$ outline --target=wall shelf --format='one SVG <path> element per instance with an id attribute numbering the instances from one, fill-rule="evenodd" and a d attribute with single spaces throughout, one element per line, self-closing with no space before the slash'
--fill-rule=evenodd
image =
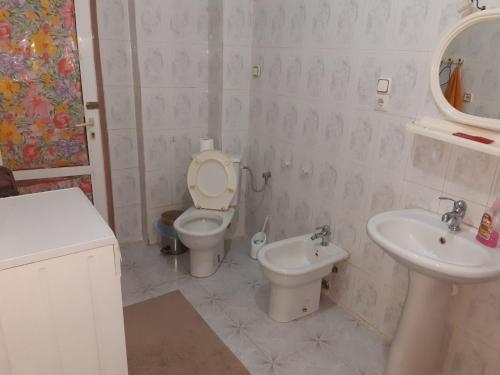
<path id="1" fill-rule="evenodd" d="M 490 130 L 456 123 L 440 119 L 436 119 L 428 117 L 425 117 L 408 123 L 406 127 L 409 132 L 431 138 L 481 152 L 496 156 L 500 156 L 500 133 Z M 459 132 L 473 136 L 477 136 L 487 138 L 495 141 L 490 144 L 486 144 L 456 136 L 452 134 Z"/>

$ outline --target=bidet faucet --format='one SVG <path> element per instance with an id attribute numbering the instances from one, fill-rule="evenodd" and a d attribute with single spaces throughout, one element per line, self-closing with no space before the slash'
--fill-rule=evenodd
<path id="1" fill-rule="evenodd" d="M 323 239 L 321 240 L 321 246 L 328 246 L 331 233 L 329 225 L 324 225 L 317 228 L 315 229 L 320 231 L 315 233 L 311 236 L 311 240 L 315 240 L 319 238 Z"/>
<path id="2" fill-rule="evenodd" d="M 452 211 L 444 213 L 442 216 L 442 221 L 448 224 L 448 228 L 452 231 L 460 231 L 460 226 L 466 213 L 467 205 L 465 201 L 461 200 L 455 200 L 451 198 L 445 197 L 439 197 L 440 200 L 448 200 L 452 201 L 454 205 Z"/>

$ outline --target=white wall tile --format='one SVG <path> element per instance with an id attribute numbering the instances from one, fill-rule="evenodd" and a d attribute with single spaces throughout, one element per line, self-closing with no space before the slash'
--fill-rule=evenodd
<path id="1" fill-rule="evenodd" d="M 223 87 L 226 89 L 249 89 L 251 69 L 250 68 L 250 50 L 246 47 L 237 47 L 229 46 L 224 49 L 223 65 L 224 63 Z"/>
<path id="2" fill-rule="evenodd" d="M 449 162 L 451 146 L 436 140 L 419 136 L 415 136 L 412 152 L 409 161 L 406 179 L 409 181 L 421 184 L 434 189 L 442 190 L 444 185 L 445 175 Z"/>
<path id="3" fill-rule="evenodd" d="M 173 157 L 174 153 L 174 143 L 175 135 L 163 132 L 147 132 L 144 137 L 144 155 L 146 170 L 150 171 L 154 170 L 170 168 L 174 167 Z"/>
<path id="4" fill-rule="evenodd" d="M 141 205 L 131 205 L 133 206 L 119 207 L 115 208 L 115 229 L 117 237 L 120 242 L 134 242 L 142 240 L 142 222 Z"/>
<path id="5" fill-rule="evenodd" d="M 103 80 L 105 85 L 127 85 L 131 84 L 132 71 L 131 50 L 130 42 L 126 40 L 100 40 L 101 55 L 101 59 L 103 74 Z"/>
<path id="6" fill-rule="evenodd" d="M 443 374 L 448 375 L 456 375 L 483 374 L 487 375 L 494 374 L 495 368 L 499 360 L 499 356 L 487 346 L 460 331 L 454 330 L 444 366 Z"/>
<path id="7" fill-rule="evenodd" d="M 363 19 L 363 13 L 365 9 L 363 2 L 360 0 L 348 0 L 337 4 L 335 11 L 336 16 L 335 19 L 336 26 L 334 34 L 334 41 L 336 45 L 346 46 L 356 42 L 359 40 L 361 22 Z"/>
<path id="8" fill-rule="evenodd" d="M 135 1 L 135 13 L 138 41 L 146 41 L 150 42 L 155 41 L 168 41 L 168 34 L 165 33 L 164 26 L 167 22 L 166 15 L 164 9 L 164 0 L 143 0 L 139 1 Z"/>
<path id="9" fill-rule="evenodd" d="M 110 130 L 109 133 L 110 156 L 112 169 L 116 170 L 129 168 L 138 167 L 137 135 L 135 129 L 126 129 L 122 130 Z"/>
<path id="10" fill-rule="evenodd" d="M 129 23 L 128 2 L 127 0 L 97 0 L 98 18 L 99 38 L 106 39 L 130 39 Z"/>
<path id="11" fill-rule="evenodd" d="M 335 24 L 334 15 L 335 11 L 333 1 L 329 0 L 316 0 L 307 2 L 308 7 L 306 11 L 308 14 L 304 35 L 306 45 L 321 47 L 329 46 L 332 39 Z"/>
<path id="12" fill-rule="evenodd" d="M 393 41 L 399 49 L 408 49 L 408 45 L 413 50 L 422 50 L 429 49 L 429 45 L 437 31 L 438 25 L 438 20 L 439 12 L 435 12 L 434 3 L 430 0 L 406 0 L 398 3 L 397 22 L 395 32 L 393 35 Z"/>
<path id="13" fill-rule="evenodd" d="M 136 129 L 135 99 L 134 96 L 134 90 L 133 86 L 126 85 L 128 86 L 104 86 L 107 125 L 108 129 Z"/>
<path id="14" fill-rule="evenodd" d="M 147 193 L 146 191 L 148 207 L 153 208 L 171 205 L 173 193 L 172 193 L 175 182 L 176 175 L 174 169 L 167 169 L 163 170 L 153 171 L 147 173 L 146 175 Z"/>
<path id="15" fill-rule="evenodd" d="M 157 130 L 165 130 L 173 128 L 172 117 L 172 103 L 169 96 L 169 90 L 162 88 L 141 88 L 142 102 L 142 124 L 146 132 Z"/>
<path id="16" fill-rule="evenodd" d="M 252 2 L 245 0 L 232 0 L 230 1 L 224 1 L 224 43 L 231 45 L 249 45 L 251 40 L 252 22 Z"/>
<path id="17" fill-rule="evenodd" d="M 113 201 L 114 207 L 120 207 L 141 204 L 139 171 L 136 167 L 131 169 L 113 170 L 112 173 Z"/>
<path id="18" fill-rule="evenodd" d="M 351 305 L 355 312 L 368 321 L 379 321 L 383 312 L 382 296 L 383 290 L 382 285 L 377 285 L 376 280 L 371 277 L 360 269 L 354 268 L 354 275 L 353 292 Z"/>
<path id="19" fill-rule="evenodd" d="M 458 196 L 463 197 L 468 201 L 472 201 L 483 205 L 487 204 L 489 195 L 493 182 L 498 163 L 498 159 L 493 156 L 471 150 L 456 147 L 453 150 L 444 188 L 445 191 Z"/>
<path id="20" fill-rule="evenodd" d="M 172 46 L 164 43 L 157 43 L 153 44 L 147 43 L 141 44 L 138 52 L 141 86 L 147 87 L 156 86 L 167 86 L 171 78 L 170 75 L 171 52 Z"/>

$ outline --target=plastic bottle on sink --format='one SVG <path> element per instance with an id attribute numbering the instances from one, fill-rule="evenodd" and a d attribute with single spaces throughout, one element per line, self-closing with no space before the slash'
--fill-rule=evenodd
<path id="1" fill-rule="evenodd" d="M 490 210 L 489 210 L 483 214 L 476 238 L 479 242 L 488 247 L 492 248 L 496 248 L 498 244 L 499 235 L 500 229 L 500 200 L 496 200 L 492 206 Z"/>

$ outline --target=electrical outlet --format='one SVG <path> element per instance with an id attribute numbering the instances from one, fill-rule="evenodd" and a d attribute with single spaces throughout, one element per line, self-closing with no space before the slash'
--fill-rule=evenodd
<path id="1" fill-rule="evenodd" d="M 467 93 L 464 93 L 463 101 L 469 103 L 471 103 L 473 100 L 473 93 L 465 92 Z"/>
<path id="2" fill-rule="evenodd" d="M 253 78 L 260 78 L 261 74 L 261 66 L 259 65 L 254 65 L 252 68 L 252 74 Z"/>
<path id="3" fill-rule="evenodd" d="M 378 94 L 377 96 L 376 94 L 375 109 L 377 111 L 387 112 L 390 96 L 388 95 Z"/>

